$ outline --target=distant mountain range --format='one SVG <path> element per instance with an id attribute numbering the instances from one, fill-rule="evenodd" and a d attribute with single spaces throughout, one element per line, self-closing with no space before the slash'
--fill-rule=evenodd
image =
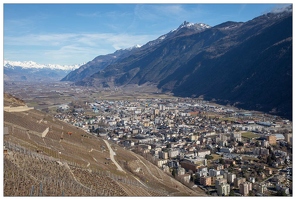
<path id="1" fill-rule="evenodd" d="M 187 22 L 182 23 L 178 28 L 140 47 L 129 50 L 122 50 L 106 55 L 98 56 L 93 60 L 73 71 L 62 80 L 72 81 L 79 85 L 94 85 L 98 87 L 121 86 L 129 84 L 139 84 L 152 83 L 162 90 L 171 92 L 177 96 L 197 97 L 202 96 L 206 99 L 233 105 L 247 109 L 259 110 L 283 116 L 292 119 L 292 6 L 284 11 L 265 14 L 246 22 L 226 22 L 213 27 L 203 24 L 195 24 Z"/>
<path id="2" fill-rule="evenodd" d="M 103 55 L 98 56 L 91 61 L 80 67 L 80 68 L 73 71 L 61 80 L 64 81 L 74 81 L 74 82 L 83 80 L 84 78 L 88 78 L 99 71 L 103 70 L 108 66 L 112 64 L 121 62 L 125 58 L 132 56 L 136 56 L 138 51 L 151 51 L 151 48 L 161 43 L 162 42 L 171 38 L 187 34 L 195 32 L 199 32 L 211 27 L 207 25 L 200 23 L 195 24 L 184 21 L 177 29 L 173 30 L 166 34 L 161 36 L 155 40 L 149 42 L 143 46 L 137 45 L 133 47 L 125 49 L 118 50 L 111 54 Z"/>
<path id="3" fill-rule="evenodd" d="M 4 60 L 4 80 L 8 81 L 58 81 L 60 80 L 73 70 L 78 68 L 82 65 L 58 65 L 50 64 L 46 65 L 35 63 L 37 62 L 29 61 L 22 62 L 18 61 L 8 61 Z"/>
<path id="4" fill-rule="evenodd" d="M 80 68 L 76 69 L 65 76 L 62 80 L 63 81 L 78 81 L 89 77 L 99 71 L 102 70 L 109 65 L 126 57 L 132 54 L 139 46 L 135 46 L 135 47 L 127 49 L 123 49 L 119 50 L 111 54 L 103 55 L 98 56 L 91 61 L 81 66 Z"/>

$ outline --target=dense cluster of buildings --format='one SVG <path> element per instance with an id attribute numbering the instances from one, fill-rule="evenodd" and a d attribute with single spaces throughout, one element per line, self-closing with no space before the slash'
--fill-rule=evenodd
<path id="1" fill-rule="evenodd" d="M 120 145 L 141 154 L 156 165 L 174 176 L 183 183 L 194 183 L 210 194 L 222 196 L 233 195 L 291 195 L 292 187 L 292 176 L 291 172 L 292 158 L 292 126 L 291 121 L 275 116 L 253 111 L 246 111 L 231 107 L 214 104 L 200 99 L 182 98 L 172 98 L 170 99 L 147 99 L 125 100 L 102 100 L 94 102 L 86 102 L 82 105 L 62 105 L 58 108 L 59 112 L 55 117 L 79 127 L 93 134 L 103 137 Z"/>

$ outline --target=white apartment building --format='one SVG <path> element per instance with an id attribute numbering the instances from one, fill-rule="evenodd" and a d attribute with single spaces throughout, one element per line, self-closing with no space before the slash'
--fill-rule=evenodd
<path id="1" fill-rule="evenodd" d="M 230 185 L 227 183 L 223 183 L 219 185 L 218 184 L 217 191 L 219 196 L 228 196 L 230 192 Z"/>

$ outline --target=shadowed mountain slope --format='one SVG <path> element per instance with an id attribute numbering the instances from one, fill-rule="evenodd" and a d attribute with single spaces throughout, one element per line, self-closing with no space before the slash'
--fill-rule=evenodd
<path id="1" fill-rule="evenodd" d="M 187 26 L 180 26 L 178 33 L 166 38 L 161 41 L 155 40 L 153 45 L 145 45 L 124 58 L 109 65 L 105 69 L 75 82 L 80 85 L 92 85 L 98 87 L 123 86 L 130 84 L 136 84 L 141 85 L 147 83 L 154 84 L 163 91 L 171 92 L 177 96 L 197 97 L 202 95 L 207 100 L 214 99 L 221 103 L 227 103 L 247 109 L 254 109 L 279 115 L 292 120 L 292 11 L 278 13 L 268 13 L 247 22 L 228 22 L 212 27 L 205 28 L 196 32 L 188 30 Z"/>

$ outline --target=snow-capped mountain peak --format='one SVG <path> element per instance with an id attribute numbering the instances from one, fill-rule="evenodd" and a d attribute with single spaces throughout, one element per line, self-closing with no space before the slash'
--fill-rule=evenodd
<path id="1" fill-rule="evenodd" d="M 4 67 L 9 68 L 19 67 L 27 69 L 33 68 L 38 69 L 46 69 L 44 68 L 59 70 L 63 70 L 67 71 L 72 70 L 79 68 L 79 67 L 84 64 L 71 65 L 67 65 L 49 64 L 39 64 L 35 62 L 31 61 L 23 61 L 25 62 L 17 61 L 10 61 L 4 60 Z"/>
<path id="2" fill-rule="evenodd" d="M 203 30 L 209 28 L 210 28 L 212 27 L 203 23 L 192 23 L 185 21 L 177 28 L 172 32 L 177 31 L 181 29 L 186 27 L 187 28 L 193 28 L 197 30 Z"/>
<path id="3" fill-rule="evenodd" d="M 194 25 L 194 23 L 190 23 L 190 22 L 185 21 L 177 28 L 180 29 L 186 27 L 190 27 Z"/>
<path id="4" fill-rule="evenodd" d="M 151 41 L 150 41 L 144 45 L 143 46 L 139 45 L 138 44 L 134 46 L 129 48 L 123 49 L 118 50 L 118 51 L 127 50 L 129 51 L 143 47 L 145 48 L 146 47 L 153 46 L 157 44 L 158 44 L 164 40 L 168 38 L 170 38 L 177 34 L 179 30 L 183 29 L 184 28 L 188 28 L 195 31 L 195 32 L 199 32 L 209 28 L 211 28 L 212 27 L 208 25 L 203 23 L 192 23 L 185 21 L 176 29 L 172 30 L 166 34 L 162 35 L 156 39 Z"/>
<path id="5" fill-rule="evenodd" d="M 145 46 L 152 46 L 158 44 L 164 40 L 168 38 L 172 37 L 178 33 L 179 31 L 180 30 L 184 28 L 188 28 L 193 30 L 197 32 L 202 31 L 206 29 L 210 28 L 212 27 L 208 25 L 203 23 L 192 23 L 185 21 L 176 29 L 174 29 L 169 32 L 168 33 L 163 35 L 159 37 L 155 40 L 151 41 L 144 45 Z"/>

